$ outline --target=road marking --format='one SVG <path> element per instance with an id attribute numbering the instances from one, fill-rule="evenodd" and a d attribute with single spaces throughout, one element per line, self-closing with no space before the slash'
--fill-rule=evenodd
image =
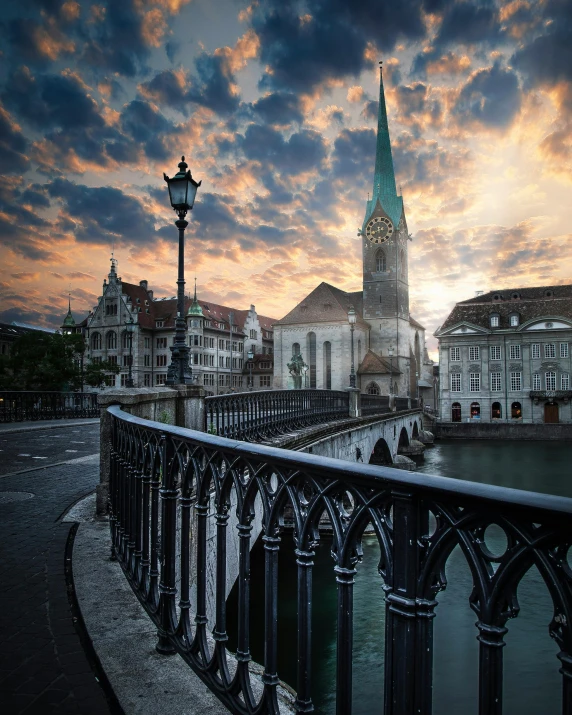
<path id="1" fill-rule="evenodd" d="M 67 453 L 76 453 L 79 451 L 77 450 L 72 449 L 68 449 L 64 451 Z"/>
<path id="2" fill-rule="evenodd" d="M 45 456 L 35 456 L 31 458 L 38 460 L 43 460 L 48 458 Z"/>
<path id="3" fill-rule="evenodd" d="M 32 454 L 23 453 L 21 454 L 16 455 L 19 457 L 30 457 L 31 455 Z"/>
<path id="4" fill-rule="evenodd" d="M 83 441 L 80 441 L 70 440 L 70 443 L 77 444 L 84 444 L 87 442 Z"/>

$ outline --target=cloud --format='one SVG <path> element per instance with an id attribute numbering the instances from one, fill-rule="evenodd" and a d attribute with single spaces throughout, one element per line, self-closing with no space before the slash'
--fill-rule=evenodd
<path id="1" fill-rule="evenodd" d="M 22 173 L 29 168 L 29 159 L 26 155 L 29 145 L 27 140 L 20 128 L 4 108 L 0 105 L 0 174 L 17 174 Z"/>
<path id="2" fill-rule="evenodd" d="M 301 106 L 300 98 L 295 94 L 291 92 L 273 92 L 265 95 L 251 105 L 253 110 L 261 119 L 270 124 L 287 125 L 293 122 L 302 123 L 304 119 Z"/>
<path id="3" fill-rule="evenodd" d="M 321 134 L 312 130 L 303 130 L 294 133 L 286 140 L 281 132 L 268 126 L 257 124 L 250 124 L 247 128 L 245 134 L 237 137 L 237 145 L 247 159 L 262 163 L 266 167 L 271 167 L 281 173 L 288 172 L 294 174 L 318 170 L 324 161 L 327 153 L 325 142 Z"/>
<path id="4" fill-rule="evenodd" d="M 503 128 L 509 125 L 520 110 L 521 102 L 521 92 L 517 76 L 514 71 L 502 68 L 498 62 L 491 67 L 479 70 L 473 74 L 460 91 L 456 104 L 452 110 L 452 114 L 457 116 L 461 122 L 477 122 L 490 128 Z"/>

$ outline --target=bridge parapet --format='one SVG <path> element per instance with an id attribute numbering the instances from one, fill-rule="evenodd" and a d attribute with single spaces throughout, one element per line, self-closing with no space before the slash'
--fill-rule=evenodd
<path id="1" fill-rule="evenodd" d="M 352 656 L 353 586 L 365 528 L 373 527 L 380 550 L 379 571 L 386 597 L 385 686 L 384 714 L 431 713 L 433 680 L 433 624 L 438 593 L 446 587 L 444 576 L 449 555 L 458 544 L 474 578 L 471 605 L 477 616 L 479 650 L 479 713 L 502 713 L 503 649 L 508 620 L 518 615 L 517 588 L 529 568 L 536 566 L 552 600 L 553 616 L 548 628 L 559 652 L 563 713 L 569 713 L 572 696 L 572 573 L 568 559 L 572 533 L 572 500 L 563 498 L 342 461 L 228 439 L 151 422 L 110 407 L 111 531 L 113 547 L 131 585 L 159 630 L 159 652 L 177 652 L 232 712 L 261 715 L 283 713 L 278 697 L 277 653 L 280 646 L 277 624 L 279 552 L 293 547 L 298 568 L 297 612 L 298 616 L 296 712 L 312 712 L 312 654 L 315 647 L 311 629 L 313 593 L 312 572 L 319 524 L 325 512 L 331 524 L 338 599 L 336 712 L 352 714 Z M 265 654 L 262 694 L 254 695 L 250 665 L 250 550 L 254 512 L 264 513 L 263 536 L 265 555 Z M 236 656 L 227 652 L 227 614 L 226 610 L 228 515 L 235 496 L 239 550 L 238 646 Z M 207 615 L 207 521 L 214 520 L 216 532 L 215 623 Z M 507 538 L 504 550 L 490 548 L 488 528 L 497 525 Z M 291 517 L 294 539 L 281 539 L 286 509 Z M 191 530 L 193 511 L 197 527 Z"/>

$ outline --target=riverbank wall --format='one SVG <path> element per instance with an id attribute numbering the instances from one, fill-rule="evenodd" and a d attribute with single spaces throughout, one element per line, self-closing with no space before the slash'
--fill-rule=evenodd
<path id="1" fill-rule="evenodd" d="M 432 429 L 436 439 L 513 440 L 567 441 L 572 440 L 572 424 L 534 424 L 512 423 L 459 423 L 435 422 Z"/>

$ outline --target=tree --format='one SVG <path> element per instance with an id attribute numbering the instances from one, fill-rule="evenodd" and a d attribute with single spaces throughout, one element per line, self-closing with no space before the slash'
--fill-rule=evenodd
<path id="1" fill-rule="evenodd" d="M 107 361 L 103 361 L 98 363 L 91 362 L 87 367 L 84 374 L 85 383 L 93 387 L 101 387 L 109 383 L 109 377 L 120 372 L 120 369 L 118 365 Z"/>
<path id="2" fill-rule="evenodd" d="M 5 389 L 47 391 L 61 391 L 78 389 L 82 383 L 82 357 L 85 350 L 85 343 L 82 334 L 52 334 L 36 331 L 32 331 L 19 337 L 13 344 L 8 358 L 0 368 L 0 385 Z"/>

